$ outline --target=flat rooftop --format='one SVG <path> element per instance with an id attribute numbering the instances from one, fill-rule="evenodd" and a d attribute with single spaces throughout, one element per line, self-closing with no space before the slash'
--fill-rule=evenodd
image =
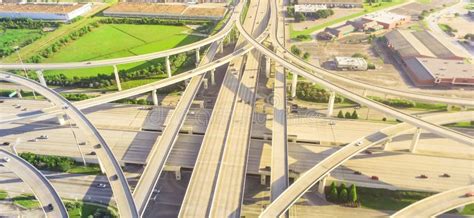
<path id="1" fill-rule="evenodd" d="M 362 4 L 363 2 L 363 0 L 297 0 L 298 4 Z"/>
<path id="2" fill-rule="evenodd" d="M 367 65 L 367 62 L 363 58 L 345 57 L 335 57 L 336 62 L 341 65 L 347 65 L 358 66 L 362 66 Z"/>
<path id="3" fill-rule="evenodd" d="M 63 3 L 59 4 L 51 3 L 31 3 L 21 4 L 7 3 L 3 3 L 5 4 L 0 4 L 0 12 L 17 12 L 40 13 L 57 13 L 62 14 L 69 13 L 84 6 L 86 4 L 78 3 L 69 3 L 67 4 Z"/>
<path id="4" fill-rule="evenodd" d="M 397 22 L 404 20 L 409 19 L 407 16 L 401 15 L 394 13 L 386 11 L 380 11 L 382 12 L 378 12 L 370 13 L 368 14 L 363 16 L 364 19 L 373 20 L 382 23 L 388 23 L 386 24 Z"/>
<path id="5" fill-rule="evenodd" d="M 326 5 L 319 5 L 305 4 L 303 5 L 295 5 L 294 7 L 296 12 L 303 12 L 308 13 L 315 12 L 319 10 L 323 10 L 328 8 L 327 7 Z"/>
<path id="6" fill-rule="evenodd" d="M 459 60 L 449 60 L 429 58 L 416 58 L 418 62 L 420 62 L 430 73 L 433 77 L 438 78 L 465 78 L 474 79 L 474 64 L 469 64 Z"/>

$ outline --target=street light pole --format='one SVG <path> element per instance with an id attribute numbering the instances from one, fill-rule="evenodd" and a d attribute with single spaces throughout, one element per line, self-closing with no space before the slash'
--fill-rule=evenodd
<path id="1" fill-rule="evenodd" d="M 17 55 L 19 59 L 21 64 L 23 67 L 23 71 L 25 75 L 26 78 L 29 79 L 29 77 L 21 57 L 19 53 L 19 47 L 17 46 L 14 48 Z M 32 91 L 34 98 L 35 99 L 36 99 L 36 95 L 34 90 L 32 90 Z"/>

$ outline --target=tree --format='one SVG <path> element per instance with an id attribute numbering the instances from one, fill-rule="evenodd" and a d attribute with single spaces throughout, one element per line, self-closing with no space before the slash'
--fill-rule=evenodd
<path id="1" fill-rule="evenodd" d="M 311 55 L 307 52 L 306 51 L 303 55 L 303 59 L 306 60 L 308 60 L 310 56 Z"/>
<path id="2" fill-rule="evenodd" d="M 354 119 L 358 119 L 359 118 L 356 110 L 355 109 L 351 115 L 351 118 Z"/>
<path id="3" fill-rule="evenodd" d="M 331 185 L 330 192 L 328 198 L 328 200 L 335 202 L 337 202 L 338 198 L 338 191 L 334 182 Z"/>
<path id="4" fill-rule="evenodd" d="M 304 21 L 306 20 L 306 16 L 302 13 L 300 12 L 296 12 L 295 15 L 295 20 L 298 22 Z"/>
<path id="5" fill-rule="evenodd" d="M 300 56 L 302 51 L 295 45 L 292 45 L 291 48 L 291 52 L 296 55 L 299 56 Z"/>
<path id="6" fill-rule="evenodd" d="M 342 111 L 340 110 L 337 116 L 339 118 L 344 118 L 344 115 Z"/>
<path id="7" fill-rule="evenodd" d="M 344 184 L 343 182 L 340 188 L 339 195 L 339 202 L 344 203 L 348 202 L 348 193 L 347 189 Z"/>
<path id="8" fill-rule="evenodd" d="M 352 116 L 350 112 L 346 112 L 344 117 L 347 119 L 351 119 L 352 117 Z"/>
<path id="9" fill-rule="evenodd" d="M 295 15 L 295 11 L 294 6 L 288 6 L 287 9 L 287 13 L 288 17 L 294 17 Z"/>
<path id="10" fill-rule="evenodd" d="M 357 192 L 355 184 L 352 184 L 349 189 L 350 190 L 349 193 L 349 201 L 353 203 L 356 203 L 358 199 L 357 194 Z"/>

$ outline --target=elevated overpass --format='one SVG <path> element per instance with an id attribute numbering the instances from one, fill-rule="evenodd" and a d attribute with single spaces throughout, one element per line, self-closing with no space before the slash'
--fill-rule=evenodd
<path id="1" fill-rule="evenodd" d="M 138 215 L 127 181 L 120 166 L 106 142 L 93 125 L 85 116 L 81 111 L 59 94 L 48 88 L 43 86 L 35 81 L 20 77 L 16 75 L 7 73 L 0 72 L 0 80 L 3 80 L 25 86 L 34 90 L 49 100 L 57 106 L 71 118 L 75 121 L 78 127 L 83 130 L 89 142 L 93 144 L 98 143 L 94 147 L 98 159 L 100 164 L 104 169 L 108 179 L 116 201 L 118 209 L 121 215 L 127 217 L 138 217 Z"/>
<path id="2" fill-rule="evenodd" d="M 272 203 L 265 210 L 260 217 L 277 217 L 285 212 L 308 190 L 315 184 L 337 167 L 342 164 L 347 160 L 370 147 L 375 145 L 395 136 L 414 129 L 414 127 L 407 123 L 403 123 L 387 127 L 381 130 L 361 138 L 347 145 L 343 148 L 335 152 L 323 160 L 306 172 L 287 189 Z M 474 119 L 474 112 L 469 111 L 465 112 L 432 115 L 424 118 L 425 121 L 435 123 L 440 125 L 445 124 L 452 123 Z"/>
<path id="3" fill-rule="evenodd" d="M 170 119 L 170 121 L 164 129 L 161 136 L 157 140 L 153 146 L 147 159 L 145 168 L 135 188 L 133 195 L 139 211 L 139 213 L 143 215 L 149 200 L 164 168 L 168 157 L 173 147 L 177 140 L 180 130 L 184 123 L 186 116 L 206 74 L 200 74 L 192 78 L 182 95 Z M 211 45 L 205 57 L 201 61 L 201 65 L 208 63 L 213 59 L 221 42 L 213 42 Z"/>
<path id="4" fill-rule="evenodd" d="M 438 126 L 394 109 L 381 103 L 368 99 L 330 82 L 311 73 L 306 72 L 306 71 L 295 66 L 284 58 L 280 57 L 256 41 L 243 29 L 241 24 L 237 22 L 237 27 L 240 33 L 258 50 L 269 57 L 290 70 L 295 73 L 308 79 L 313 82 L 320 84 L 333 91 L 362 105 L 365 105 L 371 108 L 396 118 L 403 121 L 431 132 L 438 135 L 455 140 L 462 143 L 470 145 L 473 144 L 474 138 L 450 129 Z"/>
<path id="5" fill-rule="evenodd" d="M 3 149 L 0 149 L 0 165 L 6 167 L 21 179 L 24 183 L 28 185 L 33 192 L 35 196 L 39 202 L 41 208 L 47 217 L 55 218 L 58 217 L 68 217 L 67 211 L 61 199 L 56 191 L 49 181 L 42 173 L 29 163 L 21 158 Z"/>
<path id="6" fill-rule="evenodd" d="M 415 217 L 435 217 L 444 213 L 450 210 L 469 204 L 474 203 L 474 196 L 466 196 L 467 193 L 474 193 L 474 185 L 470 185 L 446 191 L 429 197 L 416 202 L 390 216 L 392 218 Z"/>

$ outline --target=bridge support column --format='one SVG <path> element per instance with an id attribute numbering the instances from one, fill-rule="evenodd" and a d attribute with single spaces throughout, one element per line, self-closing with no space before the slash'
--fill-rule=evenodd
<path id="1" fill-rule="evenodd" d="M 324 176 L 318 183 L 318 190 L 317 188 L 318 194 L 319 194 L 323 196 L 325 195 L 325 189 L 327 178 L 330 176 L 328 175 Z"/>
<path id="2" fill-rule="evenodd" d="M 186 79 L 185 81 L 184 79 L 185 85 L 186 86 L 188 86 L 190 82 L 190 79 Z"/>
<path id="3" fill-rule="evenodd" d="M 211 85 L 215 85 L 215 69 L 212 69 L 210 72 L 211 81 Z"/>
<path id="4" fill-rule="evenodd" d="M 224 51 L 223 52 L 224 48 L 224 40 L 222 40 L 219 44 L 217 53 L 218 52 L 219 53 L 223 53 Z"/>
<path id="5" fill-rule="evenodd" d="M 421 132 L 421 128 L 417 127 L 419 128 L 416 128 L 415 133 L 414 133 L 410 148 L 410 152 L 413 153 L 417 152 L 416 151 L 416 148 L 420 138 Z"/>
<path id="6" fill-rule="evenodd" d="M 336 94 L 334 91 L 331 91 L 330 94 L 329 103 L 328 101 L 328 106 L 327 117 L 331 117 L 333 113 L 334 109 L 334 106 Z"/>
<path id="7" fill-rule="evenodd" d="M 262 185 L 266 185 L 266 175 L 260 175 L 261 178 L 260 183 Z"/>
<path id="8" fill-rule="evenodd" d="M 292 80 L 292 84 L 291 88 L 292 88 L 291 92 L 291 96 L 293 99 L 296 95 L 296 91 L 297 83 L 298 75 L 294 73 L 293 72 Z"/>
<path id="9" fill-rule="evenodd" d="M 63 125 L 65 124 L 65 119 L 63 114 L 59 114 L 61 115 L 57 115 L 57 123 L 62 126 Z"/>
<path id="10" fill-rule="evenodd" d="M 100 169 L 102 174 L 105 174 L 105 168 L 104 168 L 102 163 L 100 159 L 101 158 L 97 158 Z"/>
<path id="11" fill-rule="evenodd" d="M 18 89 L 16 90 L 17 94 L 16 94 L 19 99 L 22 99 L 21 89 Z"/>
<path id="12" fill-rule="evenodd" d="M 119 76 L 117 66 L 115 65 L 113 65 L 114 73 L 117 87 L 118 91 L 121 91 L 122 89 Z"/>
<path id="13" fill-rule="evenodd" d="M 204 89 L 208 89 L 208 80 L 209 79 L 205 78 L 203 80 L 203 85 Z"/>
<path id="14" fill-rule="evenodd" d="M 168 56 L 165 58 L 166 70 L 168 77 L 171 77 L 172 76 L 170 63 L 169 56 Z"/>
<path id="15" fill-rule="evenodd" d="M 158 101 L 157 90 L 153 90 L 151 91 L 152 97 L 153 105 L 157 106 L 159 105 Z"/>
<path id="16" fill-rule="evenodd" d="M 198 48 L 195 50 L 196 56 L 196 61 L 195 65 L 198 66 L 200 61 L 200 48 Z"/>
<path id="17" fill-rule="evenodd" d="M 367 97 L 367 90 L 365 88 L 363 92 L 363 97 Z"/>
<path id="18" fill-rule="evenodd" d="M 36 73 L 38 78 L 40 82 L 40 84 L 41 84 L 46 87 L 47 87 L 46 81 L 45 81 L 43 73 L 41 70 L 37 70 Z"/>
<path id="19" fill-rule="evenodd" d="M 270 70 L 271 62 L 269 57 L 267 55 L 265 58 L 266 62 L 265 63 L 265 74 L 268 79 L 270 76 Z"/>
<path id="20" fill-rule="evenodd" d="M 392 138 L 388 138 L 385 142 L 383 142 L 382 146 L 382 150 L 384 150 L 384 151 L 388 149 L 389 143 L 392 142 Z"/>

